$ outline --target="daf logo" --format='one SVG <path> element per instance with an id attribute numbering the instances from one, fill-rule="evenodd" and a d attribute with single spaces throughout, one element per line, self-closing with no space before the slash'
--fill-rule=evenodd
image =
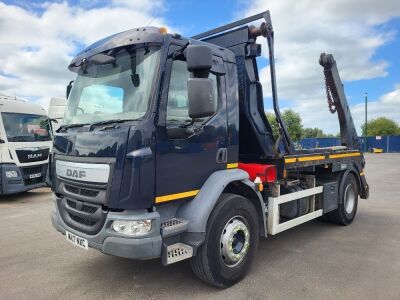
<path id="1" fill-rule="evenodd" d="M 78 178 L 82 178 L 86 177 L 86 171 L 79 170 L 81 171 L 71 169 L 67 169 L 66 171 L 66 175 L 69 177 Z"/>
<path id="2" fill-rule="evenodd" d="M 33 159 L 42 158 L 42 153 L 35 153 L 33 154 L 27 154 L 27 158 L 29 159 Z"/>

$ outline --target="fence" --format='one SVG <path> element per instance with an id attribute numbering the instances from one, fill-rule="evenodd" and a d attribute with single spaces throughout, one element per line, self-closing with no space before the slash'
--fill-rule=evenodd
<path id="1" fill-rule="evenodd" d="M 384 152 L 400 152 L 400 136 L 371 136 L 367 138 L 367 148 L 368 152 L 371 148 L 378 148 L 383 149 Z M 325 147 L 340 146 L 340 138 L 303 138 L 300 143 L 303 149 L 308 149 L 312 148 Z M 361 146 L 360 148 L 363 152 L 365 149 L 365 137 L 359 137 Z"/>

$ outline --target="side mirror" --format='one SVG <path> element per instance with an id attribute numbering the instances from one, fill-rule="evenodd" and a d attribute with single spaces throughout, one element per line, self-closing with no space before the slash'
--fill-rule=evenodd
<path id="1" fill-rule="evenodd" d="M 71 81 L 70 81 L 66 88 L 66 98 L 68 101 L 68 97 L 71 91 L 73 84 L 74 80 L 73 80 Z"/>
<path id="2" fill-rule="evenodd" d="M 187 67 L 188 71 L 193 72 L 200 72 L 209 71 L 212 67 L 212 52 L 210 48 L 206 46 L 202 45 L 189 45 L 186 50 L 186 57 Z"/>
<path id="3" fill-rule="evenodd" d="M 189 115 L 192 119 L 208 117 L 215 114 L 215 101 L 216 101 L 214 93 L 213 81 L 208 78 L 189 78 L 187 82 L 188 94 L 188 111 Z"/>

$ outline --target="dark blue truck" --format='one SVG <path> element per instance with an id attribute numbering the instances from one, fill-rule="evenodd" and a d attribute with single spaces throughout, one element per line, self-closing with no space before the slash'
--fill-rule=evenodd
<path id="1" fill-rule="evenodd" d="M 202 280 L 218 287 L 229 287 L 243 278 L 251 265 L 260 237 L 268 237 L 318 217 L 342 225 L 348 225 L 354 220 L 359 197 L 368 198 L 368 188 L 363 170 L 365 163 L 333 56 L 321 54 L 320 63 L 324 69 L 329 107 L 332 112 L 337 112 L 341 130 L 342 146 L 305 150 L 295 150 L 279 111 L 274 67 L 273 32 L 269 11 L 188 38 L 169 33 L 163 28 L 143 27 L 116 34 L 99 41 L 79 53 L 68 66 L 77 76 L 67 87 L 67 104 L 64 121 L 55 134 L 50 170 L 55 204 L 51 216 L 54 227 L 76 245 L 84 249 L 93 248 L 107 254 L 133 259 L 147 259 L 160 258 L 164 265 L 190 258 L 193 271 Z M 279 136 L 274 136 L 264 112 L 262 91 L 256 59 L 261 53 L 261 45 L 255 42 L 262 37 L 267 39 L 274 109 L 279 127 Z M 261 26 L 248 25 L 263 19 Z"/>

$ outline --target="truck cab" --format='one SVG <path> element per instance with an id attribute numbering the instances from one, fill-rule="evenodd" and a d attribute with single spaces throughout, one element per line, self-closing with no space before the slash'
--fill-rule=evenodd
<path id="1" fill-rule="evenodd" d="M 65 112 L 66 100 L 65 98 L 57 97 L 52 97 L 49 102 L 48 107 L 48 117 L 51 123 L 51 128 L 52 132 L 53 132 L 59 128 L 63 121 L 64 114 Z"/>
<path id="2" fill-rule="evenodd" d="M 19 98 L 0 94 L 0 195 L 19 193 L 40 187 L 46 186 L 46 180 L 49 154 L 52 144 L 46 112 L 41 106 L 24 100 Z"/>
<path id="3" fill-rule="evenodd" d="M 161 258 L 164 266 L 190 257 L 193 271 L 203 280 L 218 287 L 228 287 L 243 278 L 254 256 L 259 237 L 275 234 L 327 213 L 336 216 L 351 202 L 347 214 L 337 222 L 350 224 L 355 215 L 358 195 L 366 198 L 368 194 L 365 178 L 360 176 L 364 162 L 356 144 L 349 144 L 337 149 L 327 149 L 311 152 L 296 152 L 290 141 L 277 104 L 273 60 L 270 56 L 275 111 L 280 125 L 280 136 L 276 140 L 264 113 L 262 88 L 259 79 L 256 59 L 261 53 L 261 45 L 256 43 L 257 37 L 272 37 L 269 11 L 224 26 L 193 38 L 185 38 L 178 34 L 168 34 L 164 28 L 147 27 L 137 28 L 105 38 L 86 48 L 71 61 L 69 69 L 76 73 L 76 80 L 67 87 L 67 104 L 63 123 L 54 135 L 54 147 L 51 167 L 54 208 L 51 215 L 53 226 L 75 245 L 84 249 L 93 248 L 107 254 L 134 259 Z M 261 18 L 265 20 L 260 27 L 245 25 Z M 270 51 L 273 45 L 269 38 Z"/>

